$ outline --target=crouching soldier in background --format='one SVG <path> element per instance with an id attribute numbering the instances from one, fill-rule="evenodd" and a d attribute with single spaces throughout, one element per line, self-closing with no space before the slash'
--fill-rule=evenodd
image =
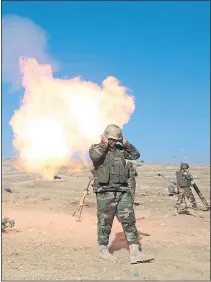
<path id="1" fill-rule="evenodd" d="M 191 204 L 191 205 L 195 212 L 196 214 L 197 206 L 196 201 L 191 189 L 191 181 L 193 181 L 193 177 L 189 172 L 189 165 L 186 163 L 182 163 L 180 167 L 180 170 L 176 172 L 176 176 L 179 193 L 178 194 L 178 199 L 173 209 L 172 213 L 173 215 L 177 215 L 178 213 L 183 211 L 187 212 L 186 197 Z M 181 209 L 181 205 L 184 203 L 185 204 L 185 208 Z"/>
<path id="2" fill-rule="evenodd" d="M 139 204 L 135 202 L 135 198 L 136 186 L 136 179 L 135 179 L 138 175 L 138 174 L 135 167 L 134 166 L 132 162 L 127 162 L 128 171 L 129 175 L 128 182 L 128 188 L 130 189 L 133 203 L 134 205 L 138 205 Z"/>

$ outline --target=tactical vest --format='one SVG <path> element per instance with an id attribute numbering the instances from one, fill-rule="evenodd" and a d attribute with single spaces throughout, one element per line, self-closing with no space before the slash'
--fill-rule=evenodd
<path id="1" fill-rule="evenodd" d="M 94 174 L 96 178 L 96 180 L 94 185 L 96 188 L 99 187 L 105 186 L 111 190 L 116 190 L 114 189 L 119 188 L 122 186 L 127 186 L 128 178 L 128 167 L 126 166 L 126 162 L 122 151 L 118 149 L 114 150 L 115 151 L 109 150 L 107 153 L 104 159 L 94 170 Z"/>
<path id="2" fill-rule="evenodd" d="M 182 171 L 177 171 L 176 173 L 177 185 L 181 187 L 190 187 L 191 185 L 191 181 L 186 178 Z"/>

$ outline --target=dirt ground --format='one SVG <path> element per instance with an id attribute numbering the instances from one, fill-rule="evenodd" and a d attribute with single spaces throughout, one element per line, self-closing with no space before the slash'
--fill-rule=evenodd
<path id="1" fill-rule="evenodd" d="M 58 174 L 62 178 L 52 181 L 38 179 L 34 176 L 14 169 L 12 160 L 4 160 L 2 172 L 2 217 L 8 217 L 15 220 L 15 227 L 2 234 L 2 280 L 131 280 L 210 280 L 210 211 L 200 211 L 201 218 L 183 214 L 175 217 L 171 215 L 171 209 L 176 200 L 176 196 L 169 196 L 167 188 L 169 184 L 165 180 L 155 175 L 160 172 L 174 181 L 177 166 L 158 164 L 145 164 L 137 168 L 138 173 L 136 199 L 141 204 L 135 207 L 137 226 L 143 248 L 154 254 L 155 260 L 150 263 L 145 263 L 134 265 L 130 264 L 127 244 L 120 223 L 115 219 L 110 240 L 111 250 L 119 260 L 115 263 L 105 261 L 99 257 L 99 252 L 97 242 L 97 232 L 96 203 L 94 194 L 87 196 L 82 215 L 82 221 L 78 222 L 72 215 L 81 197 L 91 175 L 88 169 L 72 176 L 67 176 L 67 170 L 63 169 Z M 210 203 L 210 166 L 196 165 L 190 168 L 194 176 L 198 178 L 196 182 L 202 192 Z M 194 191 L 198 205 L 203 208 L 203 205 Z M 12 193 L 5 192 L 5 188 L 10 188 Z"/>

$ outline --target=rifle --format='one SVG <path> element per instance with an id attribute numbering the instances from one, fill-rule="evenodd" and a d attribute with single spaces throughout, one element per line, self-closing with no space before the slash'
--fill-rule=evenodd
<path id="1" fill-rule="evenodd" d="M 79 202 L 78 206 L 76 210 L 73 214 L 73 216 L 78 216 L 78 221 L 80 221 L 81 216 L 84 204 L 85 199 L 88 194 L 89 196 L 89 188 L 91 183 L 94 178 L 94 177 L 95 176 L 91 177 L 86 188 L 85 187 L 83 195 Z"/>

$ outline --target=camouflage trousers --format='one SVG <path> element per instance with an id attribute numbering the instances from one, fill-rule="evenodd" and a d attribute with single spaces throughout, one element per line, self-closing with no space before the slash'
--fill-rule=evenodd
<path id="1" fill-rule="evenodd" d="M 174 207 L 178 209 L 181 209 L 181 206 L 184 202 L 185 206 L 185 209 L 187 209 L 186 203 L 185 200 L 186 197 L 191 204 L 194 209 L 198 208 L 197 207 L 196 203 L 195 198 L 190 187 L 182 187 L 184 188 L 179 188 L 179 192 L 177 201 Z"/>
<path id="2" fill-rule="evenodd" d="M 109 242 L 109 238 L 111 231 L 113 223 L 114 218 L 115 214 L 117 218 L 120 223 L 121 223 L 124 233 L 129 244 L 139 244 L 138 233 L 135 223 L 136 223 L 131 194 L 130 192 L 104 192 L 100 193 L 96 193 L 97 201 L 97 206 L 98 228 L 98 241 L 99 245 L 105 245 L 107 246 Z"/>

